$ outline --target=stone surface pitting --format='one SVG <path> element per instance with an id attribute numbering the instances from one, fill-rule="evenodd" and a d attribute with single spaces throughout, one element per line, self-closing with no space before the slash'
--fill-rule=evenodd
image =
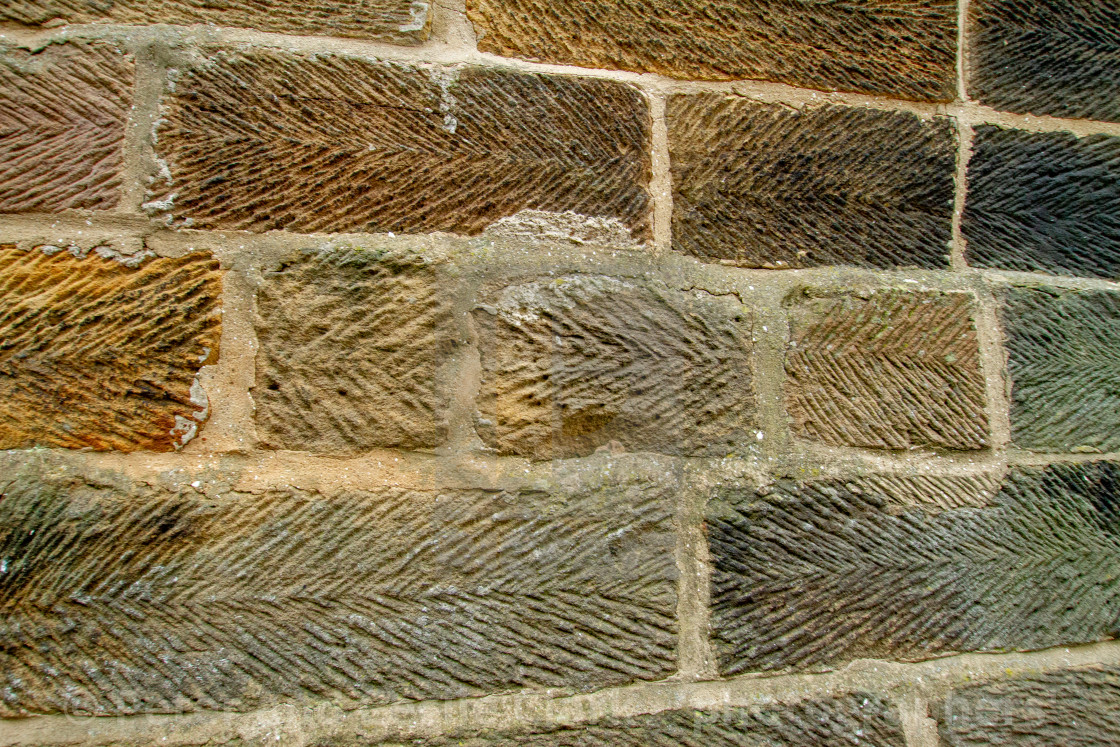
<path id="1" fill-rule="evenodd" d="M 1006 745 L 1026 747 L 1096 747 L 1120 744 L 1120 666 L 1094 666 L 1020 675 L 993 682 L 970 685 L 954 690 L 950 696 L 930 709 L 937 719 L 941 742 L 948 747 L 987 747 L 991 745 Z"/>
<path id="2" fill-rule="evenodd" d="M 501 453 L 544 459 L 585 455 L 613 441 L 629 450 L 691 455 L 723 455 L 753 438 L 754 409 L 751 366 L 751 313 L 733 297 L 672 290 L 659 285 L 599 276 L 573 276 L 515 285 L 492 294 L 473 315 L 479 330 L 482 367 L 480 436 Z"/>
<path id="3" fill-rule="evenodd" d="M 355 454 L 376 447 L 434 447 L 445 441 L 448 430 L 449 388 L 438 375 L 456 340 L 448 289 L 440 287 L 436 268 L 420 255 L 345 246 L 338 248 L 297 253 L 264 272 L 257 298 L 257 378 L 252 394 L 256 403 L 258 434 L 264 445 L 274 448 Z"/>
<path id="4" fill-rule="evenodd" d="M 1120 449 L 1120 335 L 1120 294 L 1103 291 L 1080 291 L 1041 287 L 1011 288 L 1005 293 L 1001 316 L 1008 359 L 1007 368 L 1011 383 L 1011 413 L 1012 441 L 1019 447 L 1044 451 L 1098 450 L 1108 452 Z"/>
<path id="5" fill-rule="evenodd" d="M 542 747 L 817 747 L 823 745 L 862 745 L 866 747 L 904 747 L 905 740 L 897 710 L 885 699 L 870 693 L 854 693 L 849 695 L 764 708 L 728 708 L 710 711 L 678 710 L 628 717 L 606 718 L 588 723 L 537 730 L 516 730 L 453 735 L 428 739 L 406 740 L 399 743 L 426 747 L 511 747 L 515 745 Z M 326 739 L 315 747 L 355 747 L 370 743 L 356 739 Z"/>
<path id="6" fill-rule="evenodd" d="M 140 258 L 136 268 L 94 251 L 81 258 L 64 249 L 27 251 L 12 244 L 0 244 L 0 449 L 40 446 L 78 448 L 169 451 L 184 444 L 202 424 L 209 412 L 205 396 L 195 379 L 202 365 L 217 361 L 221 327 L 221 277 L 217 261 L 208 254 L 192 253 L 180 258 Z"/>
<path id="7" fill-rule="evenodd" d="M 673 248 L 709 261 L 728 260 L 750 267 L 803 267 L 837 264 L 887 268 L 907 265 L 943 269 L 948 263 L 953 205 L 956 138 L 949 120 L 940 116 L 925 121 L 914 114 L 841 106 L 795 108 L 716 93 L 671 95 L 667 105 L 671 167 L 674 193 Z"/>
<path id="8" fill-rule="evenodd" d="M 970 4 L 970 95 L 993 108 L 1007 111 L 1060 117 L 1120 121 L 1120 5 L 1098 0 L 978 0 Z"/>
<path id="9" fill-rule="evenodd" d="M 432 2 L 412 0 L 269 0 L 226 0 L 203 2 L 196 0 L 111 0 L 107 3 L 88 0 L 8 0 L 0 10 L 0 19 L 35 25 L 61 19 L 69 23 L 180 24 L 210 24 L 218 26 L 251 28 L 271 32 L 365 38 L 402 44 L 418 44 L 429 36 Z"/>
<path id="10" fill-rule="evenodd" d="M 134 70 L 133 59 L 112 45 L 103 43 L 73 43 L 48 46 L 37 54 L 0 45 L 0 212 L 52 212 L 70 209 L 110 209 L 117 206 L 121 193 L 122 148 L 133 94 Z"/>
<path id="11" fill-rule="evenodd" d="M 684 79 L 765 79 L 809 88 L 877 93 L 906 99 L 949 101 L 955 95 L 956 5 L 948 0 L 859 0 L 847 3 L 823 3 L 804 0 L 653 0 L 638 3 L 613 0 L 467 0 L 468 15 L 479 33 L 480 50 L 545 62 L 658 73 Z"/>
<path id="12" fill-rule="evenodd" d="M 988 268 L 1120 279 L 1120 137 L 1097 135 L 1079 138 L 1067 133 L 1033 133 L 984 125 L 978 126 L 968 170 L 969 191 L 961 228 L 968 243 L 967 258 L 970 265 Z"/>
<path id="13" fill-rule="evenodd" d="M 165 99 L 165 122 L 159 133 L 157 152 L 170 166 L 171 183 L 155 185 L 151 203 L 198 228 L 327 232 L 364 231 L 479 233 L 492 222 L 525 210 L 564 211 L 618 219 L 643 240 L 650 235 L 650 115 L 643 95 L 635 87 L 612 81 L 517 72 L 502 68 L 421 66 L 329 55 L 308 56 L 260 50 L 249 53 L 218 53 L 183 75 Z"/>
<path id="14" fill-rule="evenodd" d="M 153 484 L 43 456 L 0 455 L 6 494 L 0 504 L 0 670 L 0 716 L 52 713 L 111 715 L 206 710 L 248 710 L 282 702 L 309 703 L 324 697 L 344 707 L 409 699 L 459 698 L 518 688 L 565 687 L 591 689 L 668 676 L 675 670 L 676 610 L 672 485 L 634 474 L 558 490 L 414 490 L 394 488 L 324 494 L 289 487 L 245 494 L 170 474 Z"/>
<path id="15" fill-rule="evenodd" d="M 791 296 L 790 342 L 786 357 L 785 401 L 795 436 L 832 445 L 902 450 L 917 447 L 949 449 L 979 449 L 987 445 L 986 397 L 974 319 L 974 298 L 971 294 L 885 290 L 865 296 Z"/>
<path id="16" fill-rule="evenodd" d="M 1120 614 L 1120 465 L 1102 462 L 1014 469 L 988 507 L 952 509 L 931 515 L 918 510 L 889 510 L 892 500 L 862 480 L 785 481 L 757 492 L 726 489 L 709 508 L 708 532 L 713 566 L 711 623 L 721 672 L 728 675 L 757 670 L 834 668 L 857 658 L 917 660 L 955 652 L 1030 649 L 1091 642 L 1114 633 Z"/>

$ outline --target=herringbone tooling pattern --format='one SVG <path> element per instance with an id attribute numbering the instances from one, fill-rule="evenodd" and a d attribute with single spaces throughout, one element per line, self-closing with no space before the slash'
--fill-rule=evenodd
<path id="1" fill-rule="evenodd" d="M 1036 648 L 1094 640 L 1113 633 L 1120 610 L 1120 514 L 1117 510 L 1120 469 L 1114 462 L 1015 469 L 986 507 L 964 507 L 929 515 L 920 509 L 890 510 L 893 498 L 860 481 L 781 482 L 761 492 L 724 492 L 710 510 L 709 531 L 713 561 L 712 618 L 721 671 L 732 674 L 761 669 L 833 667 L 856 658 L 917 659 L 954 651 Z"/>
<path id="2" fill-rule="evenodd" d="M 415 44 L 427 38 L 430 27 L 429 4 L 406 0 L 314 0 L 310 3 L 291 0 L 221 0 L 217 2 L 199 2 L 195 0 L 111 0 L 107 2 L 91 2 L 87 0 L 8 0 L 0 10 L 0 19 L 32 24 L 44 24 L 61 19 L 71 23 L 99 22 L 137 24 L 171 23 L 178 24 L 212 24 L 229 27 L 244 27 L 273 32 L 319 34 L 334 36 L 368 38 L 403 44 Z"/>
<path id="3" fill-rule="evenodd" d="M 1108 0 L 0 0 L 0 745 L 316 747 L 671 745 L 903 747 L 1120 745 L 1120 13 Z"/>
<path id="4" fill-rule="evenodd" d="M 69 209 L 110 209 L 117 205 L 120 194 L 122 149 L 133 84 L 133 60 L 109 43 L 52 46 L 33 54 L 0 46 L 0 212 L 55 211 Z"/>
<path id="5" fill-rule="evenodd" d="M 167 99 L 166 124 L 161 128 L 157 149 L 170 166 L 171 182 L 163 194 L 172 215 L 190 220 L 195 227 L 257 230 L 426 232 L 477 233 L 494 221 L 528 208 L 616 218 L 641 237 L 648 237 L 650 160 L 646 145 L 652 123 L 639 90 L 620 83 L 474 67 L 419 66 L 336 56 L 314 57 L 259 51 L 248 54 L 217 54 L 183 76 Z"/>
<path id="6" fill-rule="evenodd" d="M 221 328 L 220 307 L 221 282 L 216 261 L 202 252 L 179 258 L 115 258 L 93 251 L 86 255 L 60 247 L 25 250 L 11 244 L 0 244 L 0 412 L 0 448 L 47 447 L 167 451 L 187 443 L 208 415 L 207 398 L 195 378 L 203 365 L 217 361 Z"/>
<path id="7" fill-rule="evenodd" d="M 483 438 L 502 453 L 545 459 L 585 455 L 613 440 L 629 450 L 692 454 L 721 454 L 747 439 L 752 420 L 750 314 L 737 300 L 700 293 L 690 294 L 605 277 L 585 276 L 535 282 L 503 289 L 474 315 L 479 328 L 483 372 L 480 411 L 490 425 L 482 429 Z"/>
<path id="8" fill-rule="evenodd" d="M 876 93 L 921 100 L 950 100 L 953 95 L 953 62 L 956 34 L 955 5 L 944 0 L 904 0 L 898 3 L 869 0 L 847 3 L 765 0 L 654 0 L 646 2 L 616 2 L 612 0 L 467 0 L 468 15 L 482 33 L 478 46 L 485 51 L 548 62 L 659 73 L 673 77 L 709 79 L 759 78 L 812 88 Z"/>
<path id="9" fill-rule="evenodd" d="M 808 267 L 835 263 L 872 267 L 914 266 L 936 268 L 947 266 L 953 202 L 953 170 L 955 143 L 951 123 L 945 117 L 925 121 L 912 114 L 833 106 L 796 110 L 780 104 L 764 104 L 722 94 L 672 95 L 667 105 L 673 185 L 673 245 L 676 250 L 710 261 L 727 260 L 750 267 Z"/>
<path id="10" fill-rule="evenodd" d="M 867 298 L 853 296 L 793 299 L 789 347 L 786 358 L 786 403 L 796 435 L 838 446 L 898 449 L 922 446 L 956 449 L 977 449 L 986 445 L 985 383 L 980 369 L 978 345 L 973 318 L 975 302 L 969 294 L 880 291 Z"/>
<path id="11" fill-rule="evenodd" d="M 62 462 L 42 481 L 37 470 L 7 457 L 5 498 L 0 504 L 0 557 L 6 558 L 1 584 L 0 656 L 4 715 L 34 712 L 120 714 L 209 709 L 244 709 L 284 700 L 330 697 L 349 704 L 413 698 L 457 698 L 515 687 L 590 687 L 665 677 L 673 672 L 676 593 L 669 486 L 641 479 L 558 494 L 536 490 L 382 490 L 327 495 L 293 489 L 221 495 L 187 485 L 148 487 L 116 474 L 95 474 L 96 487 Z"/>

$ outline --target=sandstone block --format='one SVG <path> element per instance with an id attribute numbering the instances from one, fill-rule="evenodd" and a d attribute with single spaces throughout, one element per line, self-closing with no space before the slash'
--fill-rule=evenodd
<path id="1" fill-rule="evenodd" d="M 649 237 L 650 117 L 643 95 L 634 87 L 611 81 L 523 73 L 491 68 L 415 66 L 339 56 L 304 56 L 263 50 L 250 53 L 219 53 L 181 78 L 166 103 L 166 120 L 156 148 L 170 166 L 171 183 L 151 196 L 171 202 L 170 213 L 198 227 L 262 231 L 276 229 L 318 232 L 365 231 L 478 233 L 494 221 L 523 210 L 566 211 L 616 219 L 641 238 Z"/>
<path id="2" fill-rule="evenodd" d="M 984 103 L 1005 111 L 1062 117 L 1120 121 L 1120 8 L 1113 3 L 1090 0 L 981 0 L 971 5 L 970 62 L 970 94 Z"/>
<path id="3" fill-rule="evenodd" d="M 133 92 L 134 66 L 131 58 L 111 45 L 100 43 L 70 43 L 50 46 L 35 54 L 0 46 L 0 212 L 52 212 L 69 209 L 112 209 L 120 199 L 122 149 Z"/>
<path id="4" fill-rule="evenodd" d="M 588 723 L 544 729 L 457 735 L 431 739 L 408 740 L 406 744 L 427 747 L 502 747 L 518 745 L 537 747 L 717 747 L 814 747 L 843 744 L 904 747 L 905 740 L 897 711 L 890 703 L 873 694 L 854 693 L 844 696 L 765 708 L 728 708 L 710 711 L 677 710 L 630 717 L 606 718 Z M 360 740 L 333 739 L 318 743 L 315 747 L 353 747 L 369 744 Z"/>
<path id="5" fill-rule="evenodd" d="M 729 675 L 754 670 L 834 668 L 859 657 L 914 661 L 957 652 L 1039 648 L 1090 642 L 1114 632 L 1120 609 L 1120 513 L 1116 509 L 1120 464 L 1101 462 L 1012 469 L 997 494 L 988 493 L 985 479 L 967 492 L 987 498 L 986 504 L 931 511 L 899 499 L 899 493 L 860 479 L 781 482 L 759 491 L 726 489 L 711 506 L 708 527 L 712 564 L 712 626 L 721 671 Z M 948 482 L 938 492 L 954 490 Z"/>
<path id="6" fill-rule="evenodd" d="M 137 258 L 134 262 L 94 250 L 86 255 L 55 247 L 27 251 L 12 244 L 0 244 L 0 449 L 42 446 L 73 448 L 170 451 L 191 439 L 208 413 L 207 397 L 195 378 L 201 366 L 217 361 L 221 326 L 220 310 L 221 278 L 217 261 L 207 254 L 192 253 L 180 258 Z"/>
<path id="7" fill-rule="evenodd" d="M 1100 665 L 1016 676 L 989 683 L 979 683 L 959 688 L 932 709 L 937 720 L 942 743 L 950 747 L 999 745 L 1041 747 L 1091 747 L 1120 744 L 1120 667 Z"/>
<path id="8" fill-rule="evenodd" d="M 0 715 L 55 713 L 111 715 L 208 710 L 250 710 L 280 703 L 312 704 L 325 698 L 344 708 L 409 699 L 458 698 L 517 688 L 570 687 L 584 690 L 667 676 L 675 670 L 676 575 L 671 487 L 638 474 L 560 489 L 458 490 L 389 488 L 323 493 L 288 487 L 253 492 L 219 491 L 189 475 L 142 482 L 35 454 L 18 459 L 0 454 L 6 485 L 0 508 L 0 556 L 5 562 L 0 640 Z"/>
<path id="9" fill-rule="evenodd" d="M 803 267 L 838 264 L 888 268 L 903 265 L 936 268 L 947 267 L 954 195 L 955 136 L 948 118 L 924 120 L 912 114 L 841 106 L 809 107 L 801 110 L 721 94 L 671 95 L 667 107 L 674 198 L 673 245 L 676 250 L 711 261 L 728 260 L 750 267 Z"/>
<path id="10" fill-rule="evenodd" d="M 961 228 L 968 242 L 967 259 L 971 265 L 989 268 L 1111 278 L 1120 277 L 1120 138 L 1100 135 L 1079 138 L 1067 133 L 1032 133 L 989 126 L 977 127 L 973 153 L 968 170 L 969 191 Z"/>
<path id="11" fill-rule="evenodd" d="M 987 445 L 986 397 L 974 320 L 974 299 L 970 294 L 884 290 L 865 296 L 793 296 L 790 300 L 790 341 L 786 359 L 785 401 L 795 436 L 837 446 L 894 449 L 921 447 L 951 449 L 979 449 Z"/>
<path id="12" fill-rule="evenodd" d="M 295 34 L 313 34 L 365 38 L 401 44 L 417 44 L 428 38 L 432 3 L 413 0 L 313 0 L 306 2 L 291 0 L 273 0 L 266 4 L 253 0 L 222 0 L 218 2 L 198 2 L 190 0 L 114 0 L 94 3 L 87 0 L 10 0 L 0 10 L 0 19 L 36 25 L 59 19 L 72 23 L 176 24 L 180 25 L 201 24 L 258 29 L 262 31 Z"/>
<path id="13" fill-rule="evenodd" d="M 440 288 L 437 270 L 422 257 L 405 253 L 393 254 L 377 250 L 343 247 L 295 254 L 266 272 L 257 296 L 257 379 L 252 394 L 256 403 L 258 434 L 264 444 L 273 448 L 348 453 L 366 451 L 374 447 L 431 448 L 447 438 L 449 389 L 440 378 L 440 368 L 456 341 L 448 290 Z"/>
<path id="14" fill-rule="evenodd" d="M 894 3 L 870 0 L 844 4 L 770 0 L 654 0 L 638 4 L 610 0 L 467 0 L 467 12 L 479 35 L 480 50 L 553 63 L 658 73 L 679 78 L 720 79 L 744 78 L 770 80 L 811 88 L 867 92 L 921 100 L 947 101 L 953 99 L 956 46 L 956 7 L 946 0 L 906 0 Z"/>
<path id="15" fill-rule="evenodd" d="M 1113 451 L 1120 448 L 1120 392 L 1115 385 L 1120 373 L 1120 294 L 1097 291 L 1069 291 L 1052 288 L 1016 288 L 1006 292 L 1001 315 L 1008 358 L 1007 368 L 1011 381 L 1011 420 L 1013 441 L 1022 448 L 1046 451 Z"/>
<path id="16" fill-rule="evenodd" d="M 754 435 L 747 433 L 753 421 L 750 312 L 731 297 L 717 297 L 701 292 L 685 293 L 650 284 L 586 275 L 527 283 L 498 291 L 473 315 L 479 330 L 482 370 L 480 402 L 482 439 L 501 453 L 542 459 L 582 456 L 614 440 L 629 450 L 682 454 L 724 454 Z"/>

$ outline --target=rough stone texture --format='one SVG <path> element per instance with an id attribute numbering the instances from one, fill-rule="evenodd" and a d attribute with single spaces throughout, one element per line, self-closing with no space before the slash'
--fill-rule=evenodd
<path id="1" fill-rule="evenodd" d="M 97 2 L 90 0 L 6 0 L 4 7 L 0 7 L 0 19 L 36 25 L 60 19 L 70 23 L 92 23 L 101 22 L 135 24 L 209 24 L 228 27 L 244 27 L 271 32 L 368 38 L 402 44 L 416 44 L 428 38 L 432 2 L 412 0 L 313 0 L 306 2 L 291 0 L 217 0 L 113 0 Z"/>
<path id="2" fill-rule="evenodd" d="M 979 0 L 971 4 L 970 63 L 970 95 L 995 108 L 1014 112 L 1077 118 L 1120 121 L 1120 5 L 1098 0 Z"/>
<path id="3" fill-rule="evenodd" d="M 859 0 L 847 3 L 823 3 L 806 0 L 648 0 L 644 3 L 609 0 L 467 0 L 468 14 L 480 35 L 479 48 L 484 51 L 556 63 L 660 73 L 671 77 L 711 79 L 747 78 L 772 80 L 804 87 L 877 93 L 911 99 L 949 101 L 955 96 L 956 6 L 945 0 Z"/>
<path id="4" fill-rule="evenodd" d="M 683 454 L 724 454 L 747 439 L 754 412 L 750 364 L 751 332 L 750 312 L 733 297 L 716 297 L 701 291 L 689 293 L 601 276 L 582 276 L 540 281 L 509 287 L 493 295 L 474 315 L 479 330 L 482 371 L 480 402 L 482 439 L 501 453 L 544 459 L 585 455 L 613 441 L 630 450 Z"/>
<path id="5" fill-rule="evenodd" d="M 300 252 L 266 271 L 257 297 L 257 379 L 252 394 L 256 403 L 258 434 L 264 444 L 273 448 L 350 453 L 377 447 L 433 447 L 445 441 L 448 429 L 449 387 L 439 378 L 439 369 L 453 347 L 456 337 L 448 290 L 440 288 L 435 268 L 419 255 L 342 247 L 328 250 Z"/>
<path id="6" fill-rule="evenodd" d="M 112 209 L 120 199 L 122 148 L 132 98 L 134 70 L 133 60 L 111 45 L 99 43 L 75 44 L 51 45 L 34 54 L 0 45 L 0 212 L 49 212 L 70 209 Z"/>
<path id="7" fill-rule="evenodd" d="M 429 747 L 501 747 L 517 745 L 531 745 L 537 747 L 717 747 L 819 747 L 823 745 L 848 745 L 905 747 L 905 740 L 897 712 L 884 698 L 868 693 L 855 693 L 850 695 L 769 708 L 729 708 L 711 711 L 680 710 L 623 718 L 608 718 L 588 723 L 536 731 L 515 731 L 412 740 L 399 743 Z M 317 743 L 314 747 L 352 747 L 367 743 L 354 740 L 329 740 Z"/>
<path id="8" fill-rule="evenodd" d="M 981 683 L 960 688 L 931 709 L 938 720 L 942 743 L 948 747 L 1016 745 L 1035 747 L 1096 747 L 1120 744 L 1120 668 L 1113 666 L 1095 666 L 1013 677 L 990 683 Z"/>
<path id="9" fill-rule="evenodd" d="M 791 296 L 790 343 L 786 358 L 785 400 L 795 435 L 831 445 L 892 449 L 923 447 L 951 449 L 980 449 L 987 444 L 986 396 L 973 317 L 974 299 L 970 294 L 884 290 L 862 297 L 852 295 L 819 297 Z"/>
<path id="10" fill-rule="evenodd" d="M 666 676 L 675 671 L 676 581 L 671 486 L 635 474 L 556 490 L 409 490 L 397 488 L 324 494 L 291 488 L 248 493 L 189 486 L 192 476 L 166 472 L 160 481 L 135 482 L 110 471 L 91 474 L 53 456 L 6 454 L 0 460 L 6 484 L 0 507 L 0 552 L 6 571 L 0 578 L 0 715 L 57 712 L 110 715 L 201 710 L 248 710 L 279 702 L 313 702 L 326 697 L 342 707 L 407 699 L 456 698 L 519 687 L 572 687 L 583 690 Z"/>
<path id="11" fill-rule="evenodd" d="M 676 250 L 708 260 L 730 260 L 751 267 L 801 267 L 842 264 L 887 268 L 902 265 L 938 268 L 947 267 L 954 195 L 955 136 L 948 118 L 923 120 L 913 114 L 840 106 L 809 107 L 803 110 L 715 93 L 670 96 L 667 107 L 674 198 L 673 245 Z"/>
<path id="12" fill-rule="evenodd" d="M 1120 466 L 1113 463 L 1085 463 L 1014 469 L 988 507 L 946 510 L 933 515 L 917 510 L 890 510 L 893 499 L 862 481 L 781 482 L 759 492 L 726 490 L 710 507 L 708 528 L 712 562 L 712 626 L 721 673 L 734 674 L 754 670 L 827 668 L 858 658 L 916 660 L 959 651 L 1042 648 L 1093 641 L 1115 633 L 1120 614 Z"/>
<path id="13" fill-rule="evenodd" d="M 542 75 L 479 67 L 422 67 L 338 56 L 302 56 L 259 50 L 250 54 L 219 53 L 181 78 L 165 106 L 166 125 L 161 129 L 157 149 L 169 165 L 172 179 L 166 190 L 153 192 L 155 206 L 191 220 L 195 227 L 251 230 L 431 232 L 478 233 L 492 222 L 527 208 L 617 218 L 642 238 L 649 236 L 650 116 L 641 92 L 620 82 Z"/>
<path id="14" fill-rule="evenodd" d="M 63 249 L 25 251 L 12 244 L 0 244 L 0 449 L 46 446 L 73 448 L 170 451 L 189 440 L 208 413 L 206 398 L 195 377 L 202 365 L 217 361 L 221 321 L 219 309 L 221 280 L 217 262 L 209 254 L 193 253 L 177 259 L 135 257 L 135 267 L 95 251 L 82 258 Z"/>
<path id="15" fill-rule="evenodd" d="M 1120 294 L 1043 288 L 1013 288 L 1006 292 L 1001 315 L 1008 358 L 1007 368 L 1011 381 L 1011 422 L 1013 443 L 1023 448 L 1047 451 L 1114 451 L 1120 448 L 1120 348 Z"/>
<path id="16" fill-rule="evenodd" d="M 1078 138 L 1068 133 L 1032 133 L 989 126 L 977 126 L 974 150 L 968 169 L 969 192 L 961 227 L 968 242 L 967 259 L 971 265 L 990 268 L 1112 278 L 1120 277 L 1120 138 L 1100 135 Z"/>

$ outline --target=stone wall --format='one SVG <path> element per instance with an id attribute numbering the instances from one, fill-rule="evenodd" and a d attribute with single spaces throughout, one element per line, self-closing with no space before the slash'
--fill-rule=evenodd
<path id="1" fill-rule="evenodd" d="M 8 0 L 0 10 L 0 570 L 0 745 L 857 745 L 1120 745 L 1120 222 L 1120 7 L 1090 0 L 856 0 L 847 4 L 786 0 L 221 0 Z"/>

